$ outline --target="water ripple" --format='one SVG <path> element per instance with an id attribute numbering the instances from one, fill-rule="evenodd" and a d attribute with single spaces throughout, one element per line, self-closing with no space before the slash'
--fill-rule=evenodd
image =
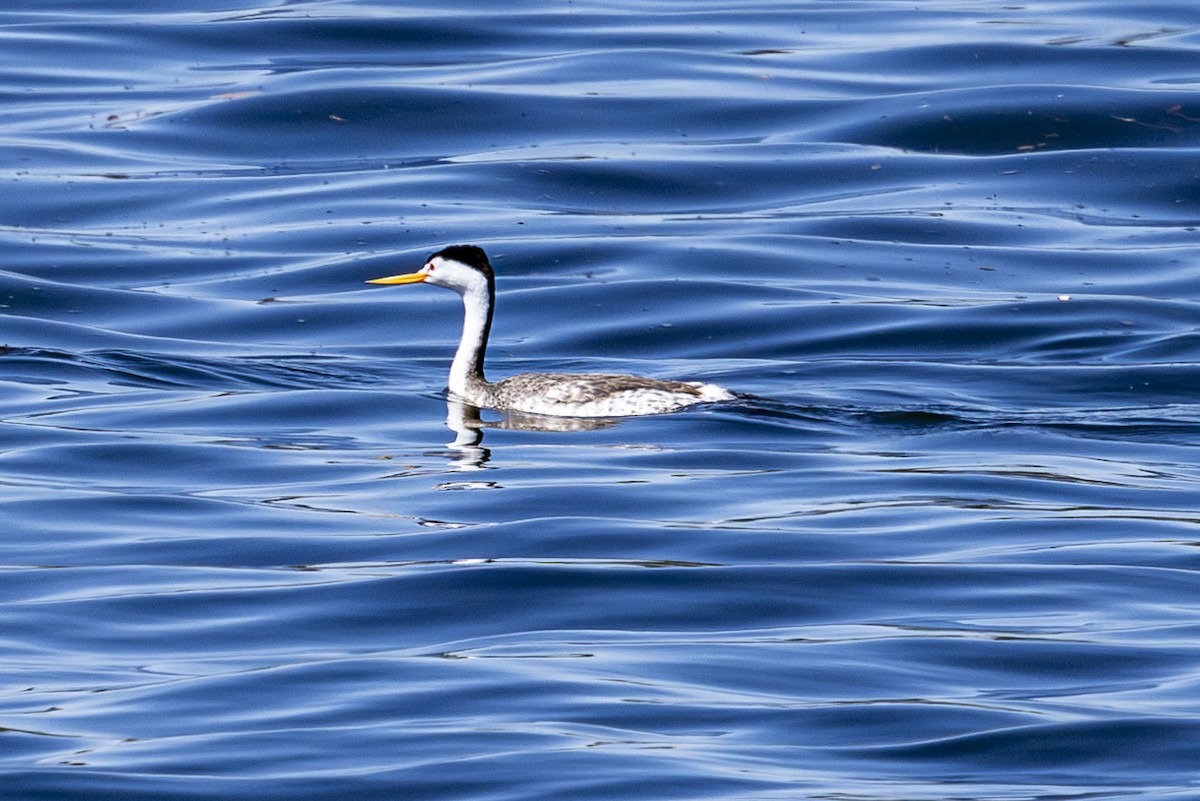
<path id="1" fill-rule="evenodd" d="M 15 798 L 223 799 L 566 798 L 1182 798 L 1194 793 L 1197 665 L 1195 254 L 1200 39 L 1190 5 L 1087 2 L 998 7 L 940 3 L 700 3 L 653 10 L 638 2 L 418 6 L 318 0 L 259 7 L 207 1 L 55 7 L 18 0 L 0 14 L 0 144 L 3 148 L 0 392 L 0 661 L 5 790 Z M 366 287 L 366 278 L 417 269 L 430 252 L 455 241 L 487 246 L 500 287 L 488 371 L 601 369 L 714 380 L 739 392 L 738 401 L 677 415 L 579 425 L 465 412 L 442 393 L 462 311 L 447 292 Z"/>

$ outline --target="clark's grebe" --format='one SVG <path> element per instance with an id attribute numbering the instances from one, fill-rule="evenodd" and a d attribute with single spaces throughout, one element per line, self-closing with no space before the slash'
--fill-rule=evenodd
<path id="1" fill-rule="evenodd" d="M 449 390 L 454 397 L 481 408 L 570 417 L 613 417 L 655 414 L 673 411 L 696 404 L 734 399 L 730 392 L 713 384 L 658 379 L 618 374 L 525 373 L 491 383 L 484 377 L 483 364 L 492 320 L 495 295 L 493 270 L 482 248 L 471 245 L 454 245 L 432 254 L 418 272 L 373 279 L 368 283 L 385 284 L 427 283 L 452 289 L 462 297 L 465 311 L 462 336 L 450 369 Z"/>

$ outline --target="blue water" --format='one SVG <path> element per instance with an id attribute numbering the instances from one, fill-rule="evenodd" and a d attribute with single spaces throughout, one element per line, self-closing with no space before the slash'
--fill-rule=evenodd
<path id="1" fill-rule="evenodd" d="M 455 799 L 1200 799 L 1200 237 L 1200 13 L 1193 2 L 625 2 L 438 3 L 9 0 L 0 18 L 0 728 L 0 797 L 7 799 Z M 486 246 L 500 275 L 490 370 L 613 370 L 717 382 L 745 398 L 679 414 L 556 431 L 487 413 L 479 443 L 442 393 L 461 315 L 456 297 L 434 287 L 368 287 L 365 278 L 417 269 L 428 253 L 458 241 Z"/>

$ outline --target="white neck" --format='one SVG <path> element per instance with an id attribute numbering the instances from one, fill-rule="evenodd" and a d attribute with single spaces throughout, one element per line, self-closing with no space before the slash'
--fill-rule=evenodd
<path id="1" fill-rule="evenodd" d="M 468 400 L 473 399 L 486 383 L 483 371 L 483 363 L 487 337 L 490 329 L 492 300 L 488 293 L 486 283 L 469 288 L 462 296 L 464 305 L 464 320 L 461 339 L 450 369 L 449 389 L 452 394 Z"/>

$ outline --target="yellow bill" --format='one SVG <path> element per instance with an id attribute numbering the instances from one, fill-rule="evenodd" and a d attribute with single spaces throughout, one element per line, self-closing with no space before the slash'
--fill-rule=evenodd
<path id="1" fill-rule="evenodd" d="M 426 274 L 418 272 L 417 273 L 403 274 L 367 280 L 367 283 L 380 284 L 408 284 L 422 282 L 426 281 Z"/>

